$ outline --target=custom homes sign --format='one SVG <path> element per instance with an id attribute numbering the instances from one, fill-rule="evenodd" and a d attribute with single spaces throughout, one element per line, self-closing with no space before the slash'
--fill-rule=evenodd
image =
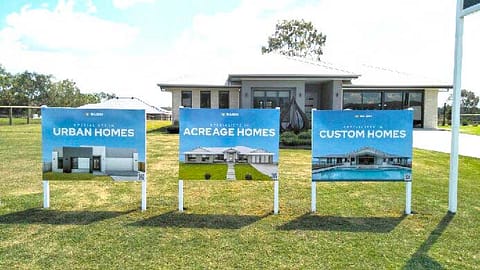
<path id="1" fill-rule="evenodd" d="M 184 180 L 200 180 L 204 179 L 221 180 L 261 180 L 276 179 L 278 172 L 279 117 L 279 109 L 273 109 L 192 109 L 180 108 L 180 135 L 179 158 L 180 164 L 179 179 Z"/>
<path id="2" fill-rule="evenodd" d="M 97 177 L 108 176 L 115 180 L 143 180 L 145 175 L 146 160 L 145 153 L 145 110 L 92 109 L 50 108 L 42 108 L 42 146 L 43 180 L 78 180 L 93 179 Z"/>
<path id="3" fill-rule="evenodd" d="M 370 110 L 366 111 L 323 111 L 319 110 L 313 112 L 312 151 L 312 181 L 409 181 L 411 177 L 412 157 L 412 120 L 413 114 L 411 110 L 379 111 Z"/>

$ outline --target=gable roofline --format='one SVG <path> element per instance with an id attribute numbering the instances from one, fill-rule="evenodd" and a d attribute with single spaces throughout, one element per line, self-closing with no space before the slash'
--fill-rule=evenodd
<path id="1" fill-rule="evenodd" d="M 435 89 L 444 89 L 448 90 L 453 88 L 453 86 L 451 85 L 427 85 L 429 84 L 423 85 L 361 85 L 347 84 L 343 84 L 342 87 L 344 90 L 355 89 L 376 90 L 382 89 L 387 90 L 414 90 Z"/>
<path id="2" fill-rule="evenodd" d="M 331 80 L 345 80 L 345 79 L 349 80 L 358 78 L 361 75 L 353 74 L 324 75 L 322 74 L 229 74 L 228 81 L 235 82 L 247 79 L 260 79 L 293 80 L 310 80 L 314 79 Z"/>
<path id="3" fill-rule="evenodd" d="M 222 89 L 238 89 L 238 91 L 241 87 L 242 86 L 222 85 L 202 84 L 179 84 L 161 83 L 157 83 L 157 85 L 162 91 L 167 90 L 173 88 L 184 88 L 188 89 L 189 88 L 193 89 L 197 88 Z"/>

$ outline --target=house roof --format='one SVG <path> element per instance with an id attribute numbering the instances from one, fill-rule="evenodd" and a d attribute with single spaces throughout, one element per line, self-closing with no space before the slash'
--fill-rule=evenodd
<path id="1" fill-rule="evenodd" d="M 177 77 L 168 79 L 157 85 L 161 88 L 183 87 L 190 88 L 201 87 L 218 88 L 228 86 L 234 86 L 244 80 L 303 80 L 311 82 L 318 82 L 330 80 L 344 80 L 344 88 L 394 88 L 423 89 L 427 88 L 446 89 L 451 89 L 453 85 L 449 82 L 450 78 L 442 79 L 431 78 L 393 69 L 360 63 L 353 60 L 346 63 L 340 63 L 312 60 L 299 57 L 292 57 L 276 54 L 267 54 L 235 59 L 227 59 L 220 63 L 213 61 L 208 68 L 196 68 Z"/>
<path id="2" fill-rule="evenodd" d="M 205 154 L 205 155 L 210 154 L 210 155 L 215 154 L 224 154 L 225 151 L 229 150 L 233 150 L 239 152 L 239 154 L 247 155 L 250 154 L 265 155 L 269 155 L 274 154 L 268 152 L 263 149 L 257 149 L 244 146 L 237 146 L 233 147 L 200 147 L 193 149 L 194 150 L 184 152 L 183 154 L 196 154 L 200 155 Z"/>
<path id="3" fill-rule="evenodd" d="M 178 75 L 174 78 L 167 78 L 157 86 L 183 86 L 220 87 L 228 85 L 232 82 L 241 80 L 242 78 L 251 79 L 259 78 L 266 79 L 270 78 L 275 79 L 306 79 L 311 80 L 315 79 L 320 80 L 338 78 L 350 80 L 358 77 L 359 75 L 344 69 L 339 68 L 332 64 L 324 62 L 311 61 L 298 57 L 291 57 L 275 54 L 268 54 L 264 55 L 256 55 L 234 59 L 226 59 L 221 63 L 212 63 L 206 68 L 198 69 Z"/>
<path id="4" fill-rule="evenodd" d="M 433 88 L 440 89 L 450 89 L 454 86 L 446 80 L 434 78 L 388 68 L 352 62 L 353 63 L 349 63 L 349 68 L 357 72 L 362 75 L 351 83 L 353 84 L 344 84 L 342 88 L 349 88 L 353 89 L 358 88 L 379 88 L 390 89 L 388 88 L 417 89 Z"/>
<path id="5" fill-rule="evenodd" d="M 146 114 L 159 114 L 170 115 L 171 111 L 156 107 L 148 104 L 142 100 L 135 97 L 118 97 L 111 99 L 107 100 L 100 103 L 88 104 L 81 106 L 78 108 L 93 109 L 144 109 Z"/>

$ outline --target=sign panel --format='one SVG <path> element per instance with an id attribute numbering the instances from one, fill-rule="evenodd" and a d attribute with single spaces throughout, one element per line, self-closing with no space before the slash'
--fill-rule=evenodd
<path id="1" fill-rule="evenodd" d="M 179 179 L 188 180 L 261 180 L 277 179 L 278 171 L 279 123 L 280 114 L 279 109 L 200 109 L 180 108 Z"/>
<path id="2" fill-rule="evenodd" d="M 327 111 L 319 110 L 313 112 L 312 123 L 312 181 L 411 181 L 412 151 L 412 132 L 413 114 L 412 110 L 373 110 L 363 111 L 359 110 L 339 111 Z"/>
<path id="3" fill-rule="evenodd" d="M 145 114 L 144 110 L 96 109 L 52 108 L 45 107 L 41 109 L 42 117 L 42 146 L 43 180 L 92 180 L 110 178 L 114 180 L 144 180 L 146 164 L 146 149 Z"/>

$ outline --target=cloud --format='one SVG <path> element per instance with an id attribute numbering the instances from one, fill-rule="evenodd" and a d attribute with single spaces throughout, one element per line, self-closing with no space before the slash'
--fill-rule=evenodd
<path id="1" fill-rule="evenodd" d="M 70 78 L 77 82 L 82 91 L 100 91 L 115 92 L 121 96 L 136 96 L 156 105 L 167 106 L 171 101 L 169 95 L 160 92 L 156 84 L 160 82 L 203 82 L 209 77 L 209 83 L 223 84 L 231 66 L 248 63 L 254 67 L 255 62 L 249 62 L 252 57 L 260 54 L 261 46 L 266 45 L 268 36 L 274 32 L 276 22 L 283 19 L 303 18 L 310 21 L 327 36 L 324 60 L 349 67 L 349 63 L 373 65 L 439 79 L 450 83 L 453 76 L 453 63 L 455 2 L 448 0 L 416 0 L 392 1 L 376 0 L 348 1 L 348 5 L 341 1 L 331 0 L 297 2 L 293 0 L 276 1 L 274 5 L 266 1 L 243 0 L 235 9 L 210 15 L 200 14 L 194 16 L 191 26 L 178 33 L 176 39 L 170 44 L 164 44 L 161 51 L 142 51 L 141 44 L 132 43 L 142 39 L 140 29 L 95 17 L 96 8 L 91 1 L 84 2 L 81 9 L 78 2 L 62 1 L 52 10 L 43 7 L 36 9 L 26 6 L 21 10 L 8 16 L 5 28 L 0 29 L 0 63 L 16 72 L 27 69 L 38 72 L 53 74 L 59 79 Z M 464 71 L 464 86 L 480 93 L 480 84 L 477 79 L 480 57 L 480 37 L 476 34 L 480 28 L 480 12 L 465 18 Z M 117 2 L 117 7 L 129 7 L 137 1 Z M 164 23 L 159 15 L 159 20 L 151 23 Z"/>
<path id="2" fill-rule="evenodd" d="M 112 3 L 113 4 L 115 8 L 122 9 L 127 9 L 137 4 L 144 3 L 152 3 L 156 1 L 154 0 L 113 0 Z"/>
<path id="3" fill-rule="evenodd" d="M 29 6 L 25 6 L 18 12 L 7 15 L 6 22 L 7 27 L 2 30 L 0 34 L 5 38 L 9 38 L 12 43 L 22 42 L 23 46 L 35 50 L 64 50 L 97 51 L 126 48 L 133 42 L 138 33 L 137 29 L 126 24 L 113 22 L 100 19 L 91 15 L 96 9 L 91 1 L 87 1 L 86 11 L 82 12 L 78 12 L 74 10 L 75 1 L 59 1 L 54 11 L 45 8 L 33 9 Z"/>

